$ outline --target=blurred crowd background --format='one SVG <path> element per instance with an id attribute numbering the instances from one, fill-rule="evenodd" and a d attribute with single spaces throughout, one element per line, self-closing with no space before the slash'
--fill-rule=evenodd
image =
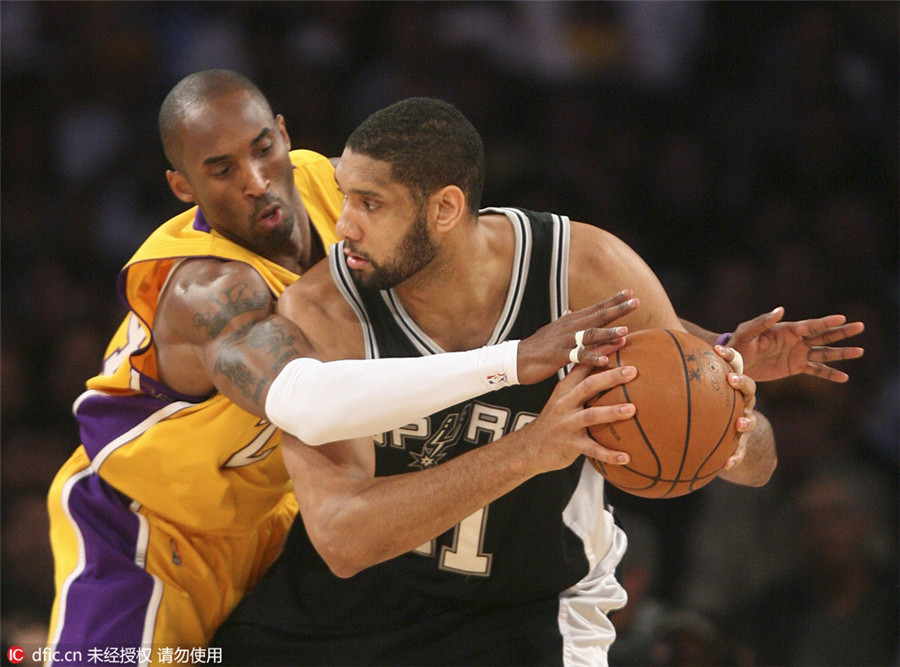
<path id="1" fill-rule="evenodd" d="M 900 392 L 898 369 L 898 107 L 900 4 L 893 2 L 501 2 L 4 2 L 0 3 L 2 42 L 2 629 L 4 646 L 41 640 L 54 593 L 44 497 L 52 477 L 79 441 L 70 406 L 98 367 L 106 342 L 124 313 L 115 289 L 116 272 L 151 230 L 183 208 L 166 186 L 155 115 L 168 89 L 189 72 L 214 67 L 237 69 L 255 81 L 286 120 L 293 144 L 337 157 L 349 132 L 369 113 L 407 95 L 432 95 L 455 103 L 482 133 L 489 157 L 485 205 L 517 205 L 556 212 L 612 230 L 636 248 L 660 276 L 681 316 L 719 332 L 782 304 L 790 321 L 839 312 L 865 322 L 865 358 L 840 365 L 852 378 L 842 386 L 804 377 L 759 386 L 759 406 L 773 421 L 781 464 L 767 487 L 749 490 L 718 482 L 682 499 L 646 501 L 610 491 L 631 542 L 621 574 L 632 601 L 613 618 L 620 632 L 611 656 L 612 665 L 877 665 L 898 663 L 898 456 Z"/>

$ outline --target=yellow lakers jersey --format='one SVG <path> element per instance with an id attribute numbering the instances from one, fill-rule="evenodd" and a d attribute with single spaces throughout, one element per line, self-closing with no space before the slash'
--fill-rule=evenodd
<path id="1" fill-rule="evenodd" d="M 94 471 L 122 493 L 146 509 L 188 527 L 238 533 L 254 526 L 291 488 L 280 453 L 280 434 L 274 426 L 242 409 L 217 392 L 206 399 L 181 395 L 159 382 L 156 355 L 151 336 L 157 301 L 170 272 L 183 258 L 203 256 L 246 262 L 262 276 L 276 298 L 298 275 L 255 254 L 210 229 L 196 206 L 168 221 L 151 234 L 125 266 L 119 277 L 119 292 L 130 310 L 109 344 L 101 373 L 87 382 L 87 390 L 75 403 L 74 410 L 80 429 L 82 444 Z M 291 151 L 295 183 L 314 226 L 326 249 L 338 239 L 334 227 L 342 206 L 342 196 L 335 183 L 333 166 L 327 158 L 309 150 Z"/>

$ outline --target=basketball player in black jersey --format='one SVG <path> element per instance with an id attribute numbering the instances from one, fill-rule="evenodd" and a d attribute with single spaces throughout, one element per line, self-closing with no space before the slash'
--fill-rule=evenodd
<path id="1" fill-rule="evenodd" d="M 281 558 L 214 637 L 226 664 L 603 665 L 615 634 L 606 614 L 625 605 L 626 595 L 613 573 L 627 544 L 605 501 L 602 478 L 585 461 L 585 456 L 610 456 L 586 435 L 585 424 L 629 418 L 633 405 L 584 410 L 585 399 L 634 375 L 630 367 L 595 373 L 577 364 L 567 373 L 532 386 L 508 387 L 373 437 L 312 446 L 287 436 L 284 457 L 295 486 L 303 521 L 294 524 Z M 286 291 L 278 310 L 294 320 L 323 360 L 418 356 L 504 343 L 627 286 L 641 304 L 619 320 L 632 331 L 650 327 L 684 328 L 655 274 L 626 244 L 603 230 L 556 215 L 511 208 L 479 209 L 484 173 L 483 147 L 476 131 L 454 107 L 438 100 L 414 97 L 372 114 L 351 136 L 334 175 L 346 201 L 336 229 L 345 238 L 329 257 Z M 755 372 L 766 378 L 803 371 L 747 350 L 745 374 L 732 373 L 728 380 L 744 395 L 745 411 L 735 422 L 742 443 L 719 477 L 750 487 L 766 484 L 776 465 L 773 433 L 766 419 L 755 411 Z M 828 343 L 812 335 L 804 344 L 812 348 Z M 818 363 L 811 351 L 802 362 Z M 732 361 L 732 349 L 719 352 Z"/>

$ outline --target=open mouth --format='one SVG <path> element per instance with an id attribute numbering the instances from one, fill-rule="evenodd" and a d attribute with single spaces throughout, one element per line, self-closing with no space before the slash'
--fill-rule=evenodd
<path id="1" fill-rule="evenodd" d="M 282 212 L 281 207 L 276 204 L 272 204 L 264 208 L 257 217 L 257 222 L 261 227 L 271 228 L 276 227 L 281 222 L 282 216 Z"/>

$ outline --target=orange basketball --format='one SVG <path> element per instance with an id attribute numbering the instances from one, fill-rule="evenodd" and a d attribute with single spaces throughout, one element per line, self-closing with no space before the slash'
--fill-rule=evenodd
<path id="1" fill-rule="evenodd" d="M 608 465 L 591 458 L 591 463 L 611 484 L 631 494 L 649 498 L 669 498 L 688 494 L 712 481 L 736 449 L 740 435 L 735 428 L 735 421 L 743 412 L 743 397 L 727 383 L 727 375 L 733 369 L 704 341 L 682 330 L 652 329 L 628 334 L 625 346 L 610 359 L 610 366 L 632 365 L 637 369 L 637 376 L 631 382 L 612 388 L 590 401 L 589 405 L 606 405 L 630 402 L 637 407 L 632 419 L 592 427 L 588 430 L 596 441 L 609 449 L 628 452 L 632 460 L 626 465 Z"/>

